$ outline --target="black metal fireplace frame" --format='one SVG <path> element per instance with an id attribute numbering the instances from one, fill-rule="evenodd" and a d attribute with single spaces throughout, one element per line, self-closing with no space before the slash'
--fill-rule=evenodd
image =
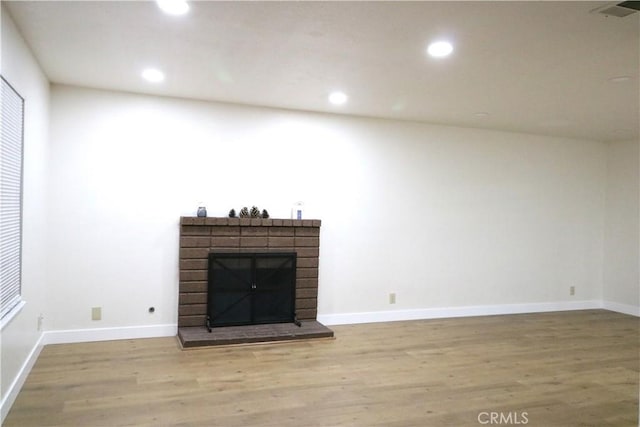
<path id="1" fill-rule="evenodd" d="M 208 256 L 208 286 L 206 327 L 210 333 L 212 327 L 248 325 L 275 323 L 294 323 L 299 326 L 301 325 L 296 316 L 296 271 L 297 254 L 293 252 L 259 252 L 241 253 L 219 252 L 211 251 Z M 285 260 L 273 271 L 278 271 L 288 264 L 290 282 L 282 285 L 289 288 L 290 313 L 288 313 L 286 318 L 261 321 L 255 319 L 256 311 L 254 304 L 258 294 L 263 295 L 270 292 L 262 287 L 258 280 L 257 267 L 259 260 L 281 258 Z M 223 269 L 245 285 L 244 295 L 234 303 L 221 312 L 212 312 L 215 305 L 214 301 L 216 296 L 220 297 L 221 292 L 216 290 L 216 269 L 211 267 L 215 264 Z M 249 300 L 250 308 L 250 319 L 246 321 L 226 321 L 220 319 L 237 305 L 245 301 L 245 298 Z M 219 260 L 229 260 L 232 259 L 251 260 L 251 274 L 248 280 L 235 272 Z M 267 279 L 262 277 L 263 282 Z M 271 275 L 276 274 L 272 271 Z"/>

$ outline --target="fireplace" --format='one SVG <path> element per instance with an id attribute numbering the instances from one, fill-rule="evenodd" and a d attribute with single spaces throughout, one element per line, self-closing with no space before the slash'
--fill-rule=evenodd
<path id="1" fill-rule="evenodd" d="M 295 312 L 296 253 L 271 252 L 261 253 L 225 253 L 212 252 L 209 254 L 208 269 L 207 327 L 210 332 L 212 327 L 277 323 L 296 323 Z"/>
<path id="2" fill-rule="evenodd" d="M 318 338 L 333 337 L 333 332 L 316 320 L 319 273 L 320 220 L 305 220 L 241 218 L 181 217 L 180 223 L 178 326 L 178 337 L 183 347 L 295 339 L 302 337 Z M 281 254 L 295 255 L 293 268 L 287 272 L 268 273 L 286 277 L 294 277 L 294 281 L 286 291 L 272 293 L 269 285 L 263 292 L 257 288 L 258 283 L 249 281 L 248 272 L 241 273 L 242 280 L 236 280 L 238 289 L 221 288 L 221 302 L 209 288 L 209 257 L 228 253 L 227 264 L 236 256 L 235 262 L 257 262 L 260 272 L 255 272 L 261 276 L 264 263 L 270 267 Z M 220 306 L 233 304 L 232 300 L 237 303 L 238 308 L 232 308 L 224 315 L 220 316 L 208 310 L 209 304 L 220 312 Z M 276 300 L 284 304 L 277 310 L 273 308 Z M 207 315 L 213 330 L 210 334 L 207 328 Z M 285 303 L 285 293 L 290 296 L 291 304 Z M 249 289 L 252 283 L 256 283 L 256 291 Z M 244 313 L 238 313 L 241 305 Z M 255 304 L 260 301 L 267 304 Z"/>

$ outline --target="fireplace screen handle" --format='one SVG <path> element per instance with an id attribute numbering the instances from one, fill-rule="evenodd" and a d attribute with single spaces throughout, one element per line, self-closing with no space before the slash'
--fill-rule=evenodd
<path id="1" fill-rule="evenodd" d="M 255 290 L 256 288 L 256 284 L 254 283 L 251 284 L 251 289 Z"/>

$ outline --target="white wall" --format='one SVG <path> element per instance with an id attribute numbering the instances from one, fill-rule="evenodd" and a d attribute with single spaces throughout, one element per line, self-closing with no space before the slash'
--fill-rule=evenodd
<path id="1" fill-rule="evenodd" d="M 39 348 L 38 344 L 42 334 L 38 329 L 38 318 L 45 310 L 45 297 L 47 280 L 46 267 L 47 244 L 46 239 L 46 217 L 48 211 L 46 201 L 49 116 L 49 83 L 29 49 L 20 35 L 3 5 L 1 34 L 2 38 L 1 65 L 1 73 L 25 100 L 24 163 L 23 226 L 23 246 L 22 295 L 26 303 L 23 309 L 1 332 L 0 345 L 1 359 L 1 404 L 0 413 L 4 418 L 29 368 L 29 364 L 34 362 Z"/>
<path id="2" fill-rule="evenodd" d="M 486 305 L 556 303 L 602 300 L 602 259 L 607 146 L 603 143 L 500 132 L 264 109 L 54 86 L 52 92 L 52 154 L 50 186 L 48 269 L 52 286 L 49 296 L 48 326 L 54 330 L 176 324 L 178 265 L 178 216 L 193 215 L 198 204 L 205 203 L 211 216 L 225 216 L 229 209 L 255 204 L 270 211 L 273 217 L 288 217 L 292 202 L 303 200 L 307 217 L 322 218 L 319 311 L 324 317 L 354 313 Z M 103 321 L 90 321 L 90 307 L 103 306 Z M 388 305 L 388 293 L 397 293 L 397 305 Z M 576 296 L 569 296 L 569 286 L 576 286 Z M 157 308 L 152 316 L 147 311 L 149 305 Z"/>
<path id="3" fill-rule="evenodd" d="M 639 204 L 640 186 L 639 159 L 640 153 L 638 141 L 624 141 L 607 144 L 607 187 L 604 262 L 604 300 L 609 308 L 640 316 L 640 257 L 639 244 L 640 230 L 639 226 L 640 216 Z"/>

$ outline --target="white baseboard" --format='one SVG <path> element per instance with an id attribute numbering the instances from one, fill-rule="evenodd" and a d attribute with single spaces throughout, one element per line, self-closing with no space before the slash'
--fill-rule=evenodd
<path id="1" fill-rule="evenodd" d="M 126 327 L 103 328 L 87 329 L 70 330 L 48 331 L 44 333 L 43 345 L 54 344 L 59 344 L 115 340 L 163 337 L 168 337 L 177 335 L 177 324 L 166 324 L 164 325 L 136 326 Z"/>
<path id="2" fill-rule="evenodd" d="M 373 312 L 366 312 L 335 314 L 321 314 L 317 316 L 318 321 L 326 325 L 334 325 L 413 320 L 479 316 L 529 313 L 594 309 L 603 308 L 603 303 L 598 300 L 583 300 L 585 301 L 520 304 L 514 304 L 436 308 L 401 310 Z"/>
<path id="3" fill-rule="evenodd" d="M 614 302 L 608 301 L 603 301 L 603 308 L 608 310 L 630 315 L 640 317 L 640 306 L 636 306 Z"/>
<path id="4" fill-rule="evenodd" d="M 43 340 L 44 333 L 42 334 L 33 347 L 23 364 L 18 373 L 0 402 L 0 425 L 2 425 L 25 382 L 31 370 L 35 364 L 44 345 Z"/>

